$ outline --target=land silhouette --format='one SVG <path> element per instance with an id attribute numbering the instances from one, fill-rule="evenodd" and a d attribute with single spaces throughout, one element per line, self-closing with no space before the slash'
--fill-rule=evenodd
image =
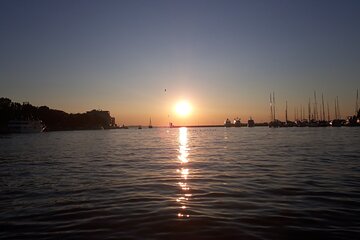
<path id="1" fill-rule="evenodd" d="M 0 100 L 0 130 L 6 129 L 7 123 L 11 120 L 40 120 L 44 123 L 46 127 L 45 131 L 81 130 L 104 129 L 109 129 L 116 128 L 115 118 L 111 116 L 109 111 L 93 110 L 83 113 L 78 113 L 74 114 L 65 112 L 60 110 L 52 109 L 46 106 L 37 107 L 26 102 L 22 104 L 15 102 L 13 102 L 8 98 L 1 97 Z"/>

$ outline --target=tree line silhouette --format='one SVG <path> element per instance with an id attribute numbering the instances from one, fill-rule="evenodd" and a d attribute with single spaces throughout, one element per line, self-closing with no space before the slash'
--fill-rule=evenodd
<path id="1" fill-rule="evenodd" d="M 46 106 L 35 107 L 28 103 L 19 104 L 21 103 L 13 102 L 7 98 L 2 97 L 0 100 L 0 129 L 5 129 L 10 120 L 40 120 L 46 125 L 46 131 L 73 130 L 103 129 L 116 128 L 115 118 L 111 117 L 109 111 L 94 110 L 83 113 L 70 114 L 60 110 L 52 109 Z"/>

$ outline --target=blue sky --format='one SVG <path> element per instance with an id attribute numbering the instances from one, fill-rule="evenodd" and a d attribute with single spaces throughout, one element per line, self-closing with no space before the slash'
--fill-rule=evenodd
<path id="1" fill-rule="evenodd" d="M 289 102 L 290 113 L 295 106 L 306 105 L 314 90 L 332 104 L 334 97 L 339 96 L 342 114 L 351 114 L 355 103 L 355 96 L 360 80 L 360 1 L 15 1 L 0 1 L 0 96 L 8 97 L 16 101 L 29 101 L 35 105 L 45 105 L 71 112 L 82 112 L 94 108 L 109 109 L 117 118 L 119 123 L 144 124 L 152 116 L 154 123 L 165 124 L 169 114 L 174 122 L 197 123 L 220 123 L 227 117 L 232 118 L 238 116 L 245 119 L 252 115 L 257 121 L 267 121 L 269 114 L 268 100 L 270 92 L 275 90 L 280 114 L 284 112 L 285 100 Z M 186 99 L 192 103 L 194 109 L 193 114 L 186 119 L 180 119 L 173 114 L 173 104 L 182 99 Z"/>

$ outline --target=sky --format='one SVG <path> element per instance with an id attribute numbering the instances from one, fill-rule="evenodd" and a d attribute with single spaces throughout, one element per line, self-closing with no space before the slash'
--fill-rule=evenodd
<path id="1" fill-rule="evenodd" d="M 176 124 L 222 124 L 226 118 L 240 117 L 245 122 L 251 115 L 256 122 L 270 121 L 269 94 L 275 92 L 276 99 L 277 117 L 284 120 L 285 104 L 287 100 L 290 119 L 294 117 L 294 109 L 307 106 L 310 97 L 313 103 L 315 90 L 320 103 L 322 93 L 325 101 L 330 103 L 330 115 L 334 114 L 334 99 L 339 96 L 340 110 L 342 117 L 355 113 L 356 88 L 360 88 L 360 1 L 320 1 L 270 1 L 237 1 L 185 0 L 151 1 L 71 0 L 34 1 L 0 0 L 0 97 L 7 97 L 16 102 L 29 102 L 37 107 L 43 105 L 73 113 L 84 112 L 93 109 L 109 110 L 119 124 L 148 124 L 150 116 L 154 125 L 166 125 L 170 121 Z M 179 116 L 175 110 L 175 104 L 182 100 L 189 101 L 193 111 L 186 117 Z"/>

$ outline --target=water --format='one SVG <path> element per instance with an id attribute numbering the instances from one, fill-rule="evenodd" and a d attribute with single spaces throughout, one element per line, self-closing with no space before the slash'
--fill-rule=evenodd
<path id="1" fill-rule="evenodd" d="M 357 239 L 360 233 L 360 128 L 294 128 L 290 129 L 246 128 L 205 128 L 191 129 L 159 129 L 57 132 L 20 135 L 0 135 L 0 238 L 5 239 L 306 239 Z"/>

